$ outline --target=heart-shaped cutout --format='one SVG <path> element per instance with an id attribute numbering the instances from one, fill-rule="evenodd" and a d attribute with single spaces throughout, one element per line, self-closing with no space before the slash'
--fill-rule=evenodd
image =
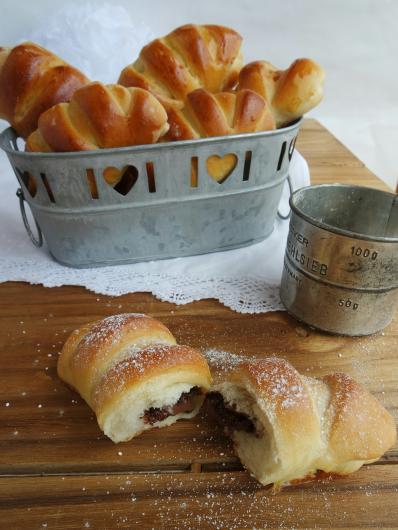
<path id="1" fill-rule="evenodd" d="M 138 178 L 138 171 L 136 167 L 131 165 L 127 165 L 121 169 L 114 167 L 109 167 L 105 168 L 103 172 L 104 180 L 116 191 L 122 195 L 127 195 L 135 184 Z"/>
<path id="2" fill-rule="evenodd" d="M 16 170 L 20 178 L 25 185 L 25 186 L 28 190 L 32 198 L 36 196 L 37 190 L 37 186 L 36 181 L 32 175 L 27 171 L 22 171 L 16 168 Z"/>
<path id="3" fill-rule="evenodd" d="M 208 158 L 206 162 L 207 172 L 214 180 L 220 184 L 226 181 L 237 165 L 238 159 L 236 155 L 232 153 L 228 153 L 222 157 L 218 155 L 213 155 Z"/>

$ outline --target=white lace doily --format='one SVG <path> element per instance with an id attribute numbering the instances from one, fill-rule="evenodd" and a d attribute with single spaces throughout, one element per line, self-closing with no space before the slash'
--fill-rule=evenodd
<path id="1" fill-rule="evenodd" d="M 273 233 L 263 242 L 244 248 L 199 256 L 93 269 L 74 269 L 63 266 L 53 261 L 45 246 L 40 249 L 32 246 L 21 220 L 17 198 L 15 194 L 18 184 L 5 154 L 0 155 L 0 179 L 4 188 L 0 198 L 0 223 L 3 228 L 0 237 L 0 282 L 11 281 L 24 281 L 49 287 L 65 285 L 79 285 L 100 294 L 119 295 L 131 292 L 151 292 L 159 299 L 179 304 L 207 298 L 215 298 L 233 310 L 245 313 L 257 313 L 283 309 L 279 297 L 279 286 L 289 221 L 276 220 Z M 291 164 L 291 176 L 294 189 L 309 184 L 308 165 L 297 151 L 293 156 Z M 280 207 L 284 213 L 288 208 L 288 190 L 285 188 Z"/>

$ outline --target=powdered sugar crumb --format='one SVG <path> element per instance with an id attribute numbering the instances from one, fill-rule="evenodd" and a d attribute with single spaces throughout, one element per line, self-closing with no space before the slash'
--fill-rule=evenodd
<path id="1" fill-rule="evenodd" d="M 134 477 L 127 483 L 125 475 L 115 476 L 106 484 L 104 494 L 115 496 L 121 501 L 119 511 L 108 511 L 111 528 L 128 519 L 129 527 L 142 526 L 149 516 L 148 508 L 148 498 L 151 502 L 150 523 L 149 528 L 157 529 L 164 528 L 175 530 L 206 528 L 217 530 L 258 529 L 276 528 L 294 530 L 313 521 L 324 527 L 338 526 L 346 528 L 349 511 L 350 496 L 342 495 L 341 487 L 333 485 L 329 478 L 317 480 L 313 485 L 301 490 L 287 488 L 279 495 L 274 495 L 272 489 L 263 487 L 243 472 L 218 471 L 214 473 L 195 473 L 189 474 L 171 473 L 164 475 L 157 473 L 140 475 L 138 482 Z M 360 486 L 358 491 L 365 503 L 375 490 L 370 486 Z M 303 494 L 310 501 L 304 503 L 300 501 Z M 337 511 L 332 508 L 338 503 L 341 508 Z M 131 502 L 134 506 L 134 511 L 130 510 Z M 370 522 L 376 522 L 370 514 Z"/>
<path id="2" fill-rule="evenodd" d="M 213 375 L 221 377 L 226 375 L 230 371 L 236 367 L 243 362 L 249 360 L 246 356 L 233 353 L 221 350 L 213 349 L 209 349 L 204 352 L 204 355 L 213 373 Z"/>

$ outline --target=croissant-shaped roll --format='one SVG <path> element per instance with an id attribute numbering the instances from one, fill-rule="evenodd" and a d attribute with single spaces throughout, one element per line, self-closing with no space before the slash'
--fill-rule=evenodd
<path id="1" fill-rule="evenodd" d="M 238 88 L 253 90 L 265 98 L 270 105 L 278 128 L 284 126 L 298 118 L 319 104 L 323 96 L 323 84 L 325 75 L 321 66 L 309 59 L 302 58 L 295 61 L 285 70 L 279 70 L 271 64 L 265 61 L 259 61 L 250 63 L 240 70 Z"/>
<path id="2" fill-rule="evenodd" d="M 211 383 L 211 376 L 206 360 L 199 352 L 186 346 L 177 345 L 175 339 L 169 330 L 157 320 L 142 314 L 119 314 L 87 325 L 73 332 L 65 343 L 58 362 L 58 373 L 61 379 L 77 390 L 96 414 L 99 425 L 103 432 L 115 442 L 127 441 L 147 429 L 169 425 L 182 418 L 191 418 L 197 414 Z"/>
<path id="3" fill-rule="evenodd" d="M 228 372 L 223 381 L 218 381 L 207 398 L 207 408 L 232 438 L 238 455 L 244 466 L 264 485 L 273 483 L 277 487 L 285 483 L 314 476 L 317 470 L 337 474 L 347 474 L 355 471 L 365 464 L 376 460 L 393 445 L 396 439 L 396 431 L 393 418 L 370 393 L 345 374 L 334 374 L 318 379 L 302 376 L 287 361 L 277 358 L 267 358 L 242 362 Z"/>
<path id="4" fill-rule="evenodd" d="M 168 100 L 183 101 L 188 94 L 194 90 L 201 87 L 213 92 L 217 92 L 231 88 L 236 84 L 239 71 L 242 65 L 242 58 L 240 50 L 242 39 L 240 35 L 232 29 L 215 25 L 193 25 L 189 24 L 176 29 L 164 37 L 153 41 L 144 47 L 135 63 L 126 67 L 122 72 L 118 82 L 125 86 L 137 86 L 149 90 L 163 102 Z"/>
<path id="5" fill-rule="evenodd" d="M 89 82 L 85 75 L 78 70 L 47 50 L 31 42 L 26 42 L 13 48 L 0 47 L 0 118 L 7 120 L 23 139 L 37 128 L 39 116 L 45 111 L 57 103 L 69 101 L 75 91 Z"/>
<path id="6" fill-rule="evenodd" d="M 120 85 L 103 85 L 97 81 L 83 87 L 75 92 L 69 103 L 61 103 L 48 110 L 40 116 L 37 130 L 28 137 L 26 147 L 27 151 L 52 151 L 59 152 L 89 150 L 154 143 L 168 131 L 167 114 L 163 107 L 156 98 L 147 91 L 139 88 L 126 88 Z"/>
<path id="7" fill-rule="evenodd" d="M 229 92 L 224 92 L 213 94 L 204 89 L 198 89 L 188 94 L 185 105 L 182 109 L 174 109 L 166 106 L 168 113 L 170 128 L 165 138 L 167 140 L 186 140 L 203 137 L 219 136 L 232 134 L 245 133 L 275 129 L 274 119 L 266 100 L 251 90 L 240 90 L 235 93 Z"/>

